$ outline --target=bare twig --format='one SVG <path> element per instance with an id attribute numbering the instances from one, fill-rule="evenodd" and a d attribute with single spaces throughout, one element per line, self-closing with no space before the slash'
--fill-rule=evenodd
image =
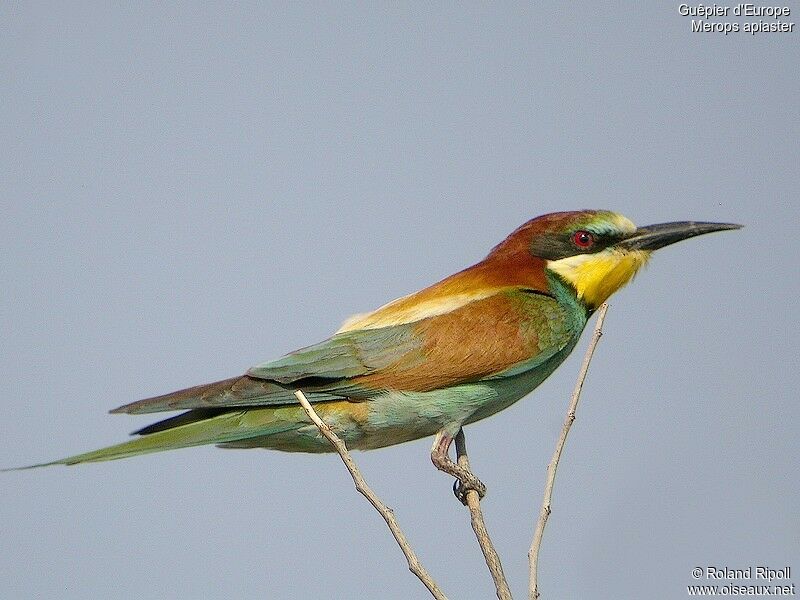
<path id="1" fill-rule="evenodd" d="M 344 443 L 318 415 L 301 390 L 296 390 L 294 394 L 307 414 L 323 435 L 337 451 L 349 472 L 354 482 L 357 491 L 363 495 L 384 519 L 407 561 L 409 570 L 422 582 L 436 600 L 448 600 L 418 559 L 401 529 L 394 516 L 392 509 L 386 506 L 376 495 L 367 484 L 349 453 Z"/>
<path id="2" fill-rule="evenodd" d="M 487 530 L 480 505 L 480 498 L 478 492 L 472 489 L 468 489 L 465 494 L 466 504 L 470 512 L 471 524 L 496 587 L 496 594 L 499 600 L 511 600 L 512 597 L 506 580 L 503 571 L 499 556 L 494 547 Z M 455 439 L 457 459 L 458 465 L 470 471 L 463 430 L 460 430 Z"/>
<path id="3" fill-rule="evenodd" d="M 593 334 L 586 352 L 571 399 L 567 415 L 562 428 L 561 433 L 551 460 L 547 468 L 547 476 L 544 496 L 533 540 L 528 554 L 529 562 L 529 600 L 537 600 L 540 594 L 538 584 L 538 557 L 545 527 L 551 511 L 551 501 L 556 473 L 563 448 L 572 424 L 574 422 L 582 388 L 595 348 L 602 334 L 602 326 L 609 306 L 605 302 L 599 309 Z"/>

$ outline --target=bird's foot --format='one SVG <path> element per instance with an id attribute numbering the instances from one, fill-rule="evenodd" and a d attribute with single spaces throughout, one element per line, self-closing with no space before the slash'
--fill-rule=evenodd
<path id="1" fill-rule="evenodd" d="M 483 499 L 487 491 L 486 486 L 475 475 L 468 471 L 468 478 L 465 479 L 457 478 L 453 485 L 453 491 L 455 496 L 463 505 L 467 506 L 467 493 L 470 491 L 475 491 L 478 495 L 479 499 Z"/>
<path id="2" fill-rule="evenodd" d="M 485 485 L 469 470 L 452 461 L 446 452 L 436 451 L 436 447 L 431 454 L 432 462 L 437 469 L 452 476 L 457 479 L 453 486 L 453 491 L 456 497 L 462 504 L 466 505 L 466 494 L 471 490 L 476 491 L 481 499 L 485 496 L 487 490 Z"/>

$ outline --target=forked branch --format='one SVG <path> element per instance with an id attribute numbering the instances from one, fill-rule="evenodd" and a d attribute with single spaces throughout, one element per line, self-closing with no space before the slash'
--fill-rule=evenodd
<path id="1" fill-rule="evenodd" d="M 538 559 L 544 531 L 551 509 L 552 494 L 559 461 L 568 435 L 575 418 L 581 392 L 596 346 L 602 334 L 602 329 L 608 306 L 605 302 L 598 311 L 595 327 L 579 373 L 559 439 L 548 467 L 544 496 L 529 554 L 529 600 L 538 600 L 540 594 L 538 584 Z M 407 561 L 409 570 L 419 579 L 437 600 L 448 600 L 420 562 L 398 524 L 391 509 L 379 499 L 367 484 L 349 453 L 344 443 L 318 415 L 301 390 L 293 392 L 308 416 L 337 452 L 350 473 L 356 488 L 383 517 Z M 487 532 L 480 506 L 480 500 L 476 491 L 469 489 L 466 493 L 467 506 L 470 512 L 472 526 L 495 584 L 497 596 L 501 600 L 510 600 L 511 596 L 499 559 Z M 458 465 L 470 471 L 463 431 L 455 439 Z"/>

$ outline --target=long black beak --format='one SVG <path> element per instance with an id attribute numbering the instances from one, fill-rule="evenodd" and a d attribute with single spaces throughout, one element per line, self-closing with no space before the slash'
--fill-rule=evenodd
<path id="1" fill-rule="evenodd" d="M 687 221 L 688 222 L 675 222 L 652 225 L 638 228 L 631 236 L 615 245 L 623 249 L 653 251 L 671 244 L 696 236 L 718 231 L 741 229 L 742 225 L 737 224 Z"/>

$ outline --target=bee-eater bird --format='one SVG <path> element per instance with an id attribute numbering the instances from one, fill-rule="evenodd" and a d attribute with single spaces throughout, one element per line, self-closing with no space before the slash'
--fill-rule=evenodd
<path id="1" fill-rule="evenodd" d="M 322 418 L 351 449 L 374 449 L 435 435 L 431 456 L 435 466 L 457 477 L 464 486 L 484 492 L 479 481 L 453 464 L 448 455 L 450 445 L 463 426 L 495 414 L 528 394 L 553 372 L 575 346 L 590 316 L 608 297 L 628 282 L 658 248 L 698 235 L 741 227 L 733 223 L 675 222 L 637 228 L 629 219 L 609 211 L 588 210 L 548 214 L 528 221 L 497 245 L 482 261 L 414 294 L 399 298 L 374 311 L 352 317 L 329 339 L 251 368 L 244 375 L 126 404 L 110 412 L 131 414 L 186 411 L 134 432 L 135 440 L 35 466 L 103 461 L 210 443 L 226 448 L 266 448 L 298 452 L 328 452 L 334 449 L 309 420 L 292 392 L 301 389 Z"/>

